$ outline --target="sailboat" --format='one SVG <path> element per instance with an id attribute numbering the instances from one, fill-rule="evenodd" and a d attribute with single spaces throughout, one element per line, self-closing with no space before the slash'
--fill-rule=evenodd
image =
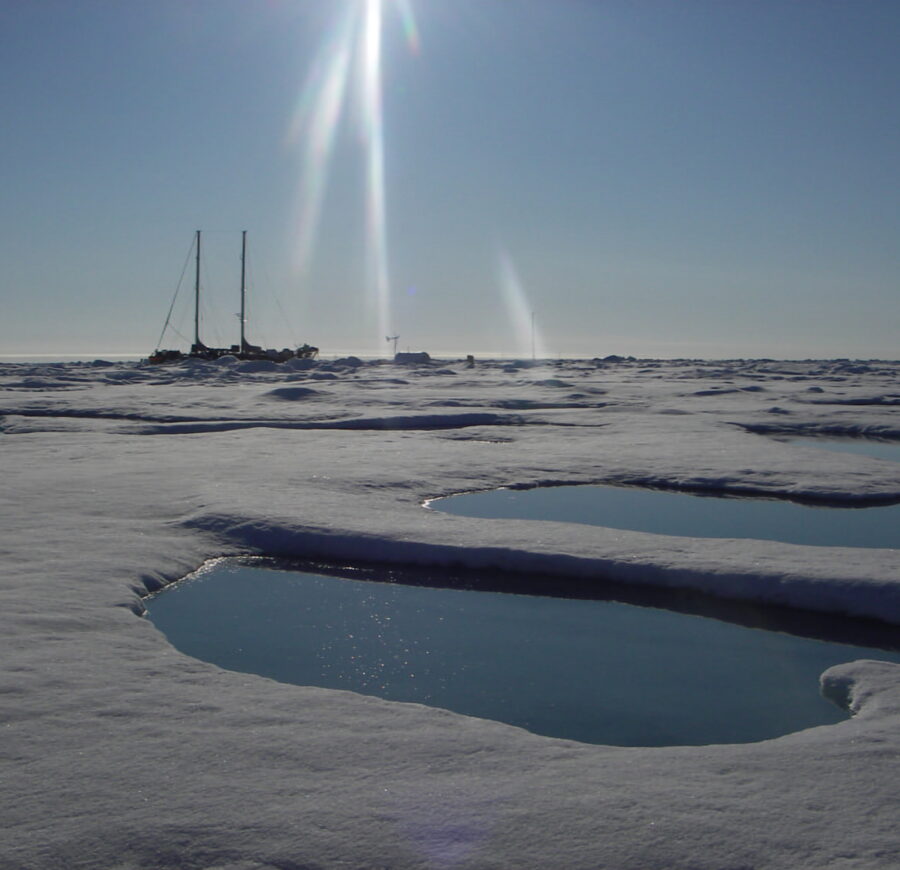
<path id="1" fill-rule="evenodd" d="M 200 277 L 201 231 L 196 230 L 194 338 L 189 354 L 185 354 L 178 350 L 156 350 L 149 356 L 148 361 L 153 364 L 177 362 L 186 359 L 196 359 L 213 360 L 226 356 L 233 356 L 242 360 L 268 360 L 276 362 L 284 362 L 290 359 L 312 359 L 318 355 L 319 349 L 306 343 L 296 348 L 266 349 L 248 342 L 245 335 L 246 311 L 246 230 L 242 231 L 241 270 L 241 282 L 240 339 L 239 343 L 226 348 L 216 348 L 205 345 L 200 338 Z"/>

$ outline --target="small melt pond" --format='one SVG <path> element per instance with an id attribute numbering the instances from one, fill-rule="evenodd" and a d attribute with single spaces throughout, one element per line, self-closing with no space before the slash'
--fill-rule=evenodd
<path id="1" fill-rule="evenodd" d="M 677 536 L 723 538 L 750 538 L 808 545 L 885 548 L 900 548 L 900 505 L 865 507 L 834 507 L 814 506 L 778 499 L 726 497 L 632 487 L 577 485 L 514 490 L 502 489 L 458 495 L 431 501 L 428 507 L 457 515 L 484 518 L 552 520 Z"/>
<path id="2" fill-rule="evenodd" d="M 819 674 L 832 665 L 866 657 L 900 662 L 900 654 L 743 627 L 715 619 L 614 602 L 427 587 L 255 567 L 223 560 L 147 600 L 149 617 L 182 652 L 228 669 L 259 674 L 284 682 L 355 691 L 397 701 L 411 701 L 517 725 L 535 733 L 593 743 L 629 746 L 653 746 L 756 741 L 847 718 L 845 713 L 819 694 Z"/>
<path id="3" fill-rule="evenodd" d="M 867 456 L 873 458 L 896 462 L 900 462 L 900 443 L 872 438 L 833 438 L 806 437 L 788 439 L 787 443 L 799 446 L 806 446 L 836 452 Z"/>

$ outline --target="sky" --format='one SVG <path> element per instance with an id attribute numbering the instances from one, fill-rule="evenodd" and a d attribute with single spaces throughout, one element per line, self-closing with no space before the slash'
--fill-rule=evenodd
<path id="1" fill-rule="evenodd" d="M 894 0 L 138 0 L 0 0 L 0 173 L 0 251 L 4 263 L 0 355 L 149 353 L 157 347 L 187 348 L 193 335 L 193 239 L 201 229 L 201 336 L 207 344 L 234 344 L 239 334 L 241 231 L 247 230 L 248 339 L 267 346 L 317 345 L 324 355 L 386 355 L 396 347 L 438 355 L 723 358 L 898 358 L 900 334 L 900 4 Z"/>

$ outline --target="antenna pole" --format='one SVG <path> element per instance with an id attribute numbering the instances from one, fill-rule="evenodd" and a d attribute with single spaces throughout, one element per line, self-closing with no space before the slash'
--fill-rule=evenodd
<path id="1" fill-rule="evenodd" d="M 196 230 L 196 259 L 195 282 L 195 315 L 194 319 L 195 331 L 195 335 L 194 340 L 195 348 L 199 349 L 200 344 L 199 323 L 200 299 L 200 259 L 201 237 L 201 230 Z"/>
<path id="2" fill-rule="evenodd" d="M 245 345 L 245 300 L 246 296 L 245 283 L 246 238 L 247 232 L 245 229 L 242 233 L 241 270 L 241 299 L 240 322 L 240 351 L 243 352 Z"/>

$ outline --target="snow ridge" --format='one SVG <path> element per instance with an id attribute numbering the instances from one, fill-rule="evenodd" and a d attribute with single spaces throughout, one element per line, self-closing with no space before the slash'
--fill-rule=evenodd
<path id="1" fill-rule="evenodd" d="M 187 527 L 214 533 L 223 551 L 256 554 L 288 559 L 375 563 L 387 566 L 451 569 L 584 579 L 586 585 L 611 582 L 667 588 L 685 588 L 728 599 L 795 607 L 811 611 L 865 617 L 900 625 L 900 585 L 888 577 L 876 578 L 852 570 L 828 576 L 773 570 L 767 572 L 746 565 L 724 572 L 720 566 L 685 566 L 674 561 L 642 559 L 633 554 L 623 557 L 592 557 L 555 550 L 549 542 L 550 535 L 544 531 L 541 548 L 467 545 L 464 534 L 457 544 L 442 540 L 420 540 L 297 525 L 271 517 L 250 518 L 226 514 L 205 514 L 186 521 Z M 527 525 L 534 521 L 497 521 L 509 525 Z M 462 527 L 476 524 L 463 518 L 455 518 Z M 780 545 L 793 550 L 809 549 Z M 652 537 L 635 533 L 635 537 Z"/>

